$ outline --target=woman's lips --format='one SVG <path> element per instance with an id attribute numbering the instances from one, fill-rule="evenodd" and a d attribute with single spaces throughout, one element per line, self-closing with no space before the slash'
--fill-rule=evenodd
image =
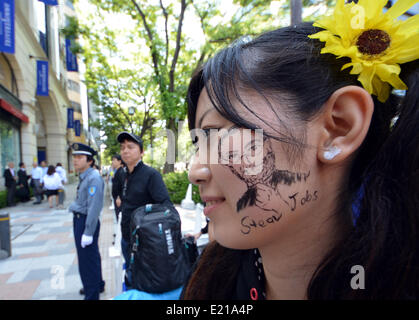
<path id="1" fill-rule="evenodd" d="M 204 201 L 205 203 L 204 214 L 207 216 L 224 202 L 225 200 L 224 198 L 220 198 L 216 199 L 212 198 L 208 198 Z"/>

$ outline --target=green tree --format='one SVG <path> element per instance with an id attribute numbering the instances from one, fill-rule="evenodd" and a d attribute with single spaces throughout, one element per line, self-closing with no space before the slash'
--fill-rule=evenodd
<path id="1" fill-rule="evenodd" d="M 122 36 L 121 32 L 113 30 L 106 26 L 97 30 L 93 29 L 86 25 L 80 26 L 73 21 L 69 23 L 69 28 L 63 31 L 66 35 L 73 33 L 82 38 L 84 44 L 81 51 L 83 55 L 86 67 L 85 78 L 85 83 L 88 89 L 88 96 L 99 115 L 99 120 L 89 121 L 89 125 L 98 128 L 103 134 L 104 141 L 106 145 L 105 156 L 109 156 L 120 151 L 116 139 L 117 134 L 122 131 L 130 131 L 142 137 L 147 143 L 153 132 L 153 127 L 156 123 L 157 117 L 153 83 L 148 81 L 149 78 L 143 64 L 135 64 L 127 58 L 118 56 L 118 43 L 116 39 Z M 129 108 L 133 108 L 134 112 L 130 115 Z M 91 19 L 97 19 L 98 15 L 93 15 Z M 131 68 L 120 68 L 127 64 Z M 117 56 L 117 63 L 112 62 Z"/>
<path id="2" fill-rule="evenodd" d="M 142 63 L 148 63 L 152 68 L 152 73 L 146 73 L 150 86 L 156 89 L 154 96 L 155 102 L 158 107 L 158 118 L 165 120 L 165 127 L 175 134 L 175 146 L 177 142 L 177 122 L 185 117 L 186 111 L 184 95 L 190 73 L 185 73 L 185 67 L 191 57 L 191 53 L 184 49 L 182 28 L 186 9 L 191 1 L 181 0 L 176 3 L 172 2 L 168 5 L 164 5 L 163 1 L 151 3 L 150 2 L 128 1 L 92 0 L 91 3 L 95 4 L 98 8 L 107 12 L 124 12 L 138 22 L 134 32 L 141 39 L 145 39 L 146 47 L 142 46 L 140 51 L 145 52 Z M 173 164 L 165 164 L 165 171 L 173 171 Z M 174 7 L 179 3 L 179 8 Z M 163 31 L 158 29 L 163 26 Z"/>

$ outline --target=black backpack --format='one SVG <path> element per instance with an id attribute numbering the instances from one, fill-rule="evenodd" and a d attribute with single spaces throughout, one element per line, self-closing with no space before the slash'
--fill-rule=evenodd
<path id="1" fill-rule="evenodd" d="M 150 204 L 138 208 L 132 213 L 130 226 L 131 234 L 131 266 L 133 287 L 138 290 L 153 293 L 161 293 L 171 291 L 178 288 L 183 285 L 186 280 L 190 270 L 185 254 L 184 245 L 182 242 L 181 227 L 181 222 L 179 214 L 173 206 L 168 206 L 160 204 Z"/>
<path id="2" fill-rule="evenodd" d="M 193 265 L 196 261 L 199 255 L 197 244 L 196 244 L 193 236 L 189 236 L 182 239 L 183 244 L 185 252 L 185 256 L 189 267 L 192 267 Z"/>

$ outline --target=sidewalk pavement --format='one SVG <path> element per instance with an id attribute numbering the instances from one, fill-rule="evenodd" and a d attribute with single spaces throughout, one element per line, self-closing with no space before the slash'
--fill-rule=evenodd
<path id="1" fill-rule="evenodd" d="M 0 261 L 0 300 L 80 300 L 84 298 L 79 292 L 82 285 L 79 274 L 76 250 L 73 235 L 73 215 L 66 209 L 49 208 L 48 202 L 44 200 L 40 205 L 33 205 L 33 200 L 26 203 L 20 203 L 14 207 L 0 209 L 0 213 L 10 213 L 10 218 L 12 245 L 12 256 Z M 114 238 L 113 234 L 117 228 L 114 211 L 108 208 L 111 204 L 108 187 L 106 187 L 104 206 L 101 216 L 101 227 L 99 239 L 99 246 L 101 254 L 103 279 L 106 281 L 105 292 L 101 294 L 100 299 L 111 299 L 121 293 L 122 273 L 122 256 L 111 257 Z M 185 210 L 177 206 L 182 222 L 182 234 L 196 232 L 206 224 L 202 214 L 196 215 L 195 210 Z M 68 208 L 76 194 L 77 183 L 65 186 L 67 196 L 63 207 Z M 198 245 L 205 244 L 209 239 L 205 235 L 199 240 Z"/>

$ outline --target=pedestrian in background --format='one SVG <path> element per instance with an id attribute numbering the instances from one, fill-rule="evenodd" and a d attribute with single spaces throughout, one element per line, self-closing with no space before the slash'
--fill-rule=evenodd
<path id="1" fill-rule="evenodd" d="M 48 168 L 47 173 L 44 177 L 43 179 L 44 183 L 45 193 L 47 197 L 49 203 L 49 207 L 52 208 L 53 206 L 52 201 L 52 197 L 55 196 L 55 202 L 57 207 L 58 205 L 58 190 L 63 188 L 60 175 L 55 171 L 55 167 L 51 164 Z"/>
<path id="2" fill-rule="evenodd" d="M 14 168 L 14 164 L 13 162 L 9 162 L 8 164 L 8 168 L 5 169 L 3 175 L 5 179 L 5 184 L 7 191 L 7 206 L 15 206 L 15 197 L 17 180 L 17 176 L 16 172 Z"/>
<path id="3" fill-rule="evenodd" d="M 64 202 L 65 198 L 65 194 L 64 185 L 67 184 L 67 177 L 65 169 L 63 168 L 61 163 L 57 163 L 56 166 L 56 171 L 60 176 L 62 184 L 62 188 L 60 189 L 58 189 L 58 196 L 59 206 L 61 210 L 63 207 Z"/>
<path id="4" fill-rule="evenodd" d="M 40 165 L 42 172 L 41 182 L 43 183 L 43 178 L 47 173 L 48 169 L 48 165 L 46 161 L 44 160 L 43 159 L 40 163 Z"/>
<path id="5" fill-rule="evenodd" d="M 30 200 L 30 194 L 29 185 L 28 181 L 30 177 L 26 172 L 26 168 L 25 163 L 21 162 L 19 163 L 18 180 L 17 184 L 18 190 L 17 188 L 16 194 L 21 202 L 26 202 Z"/>
<path id="6" fill-rule="evenodd" d="M 63 168 L 61 163 L 57 163 L 55 169 L 55 170 L 60 176 L 61 180 L 63 184 L 67 184 L 67 177 L 66 170 Z"/>
<path id="7" fill-rule="evenodd" d="M 42 172 L 41 182 L 42 190 L 41 197 L 43 200 L 44 196 L 44 184 L 43 180 L 45 176 L 47 173 L 48 169 L 48 165 L 46 161 L 44 160 L 43 159 L 40 163 L 40 165 Z"/>
<path id="8" fill-rule="evenodd" d="M 85 295 L 85 300 L 99 300 L 100 292 L 103 292 L 105 284 L 102 277 L 101 258 L 98 245 L 98 241 L 100 230 L 100 223 L 99 218 L 103 205 L 104 183 L 98 171 L 93 168 L 95 161 L 93 157 L 97 154 L 91 147 L 80 143 L 74 143 L 72 146 L 73 162 L 74 168 L 79 174 L 79 183 L 77 189 L 77 196 L 75 200 L 69 207 L 69 211 L 73 212 L 73 228 L 79 266 L 79 271 L 83 287 L 79 292 Z"/>
<path id="9" fill-rule="evenodd" d="M 33 204 L 40 204 L 42 200 L 42 182 L 43 172 L 42 167 L 41 169 L 35 161 L 32 166 L 33 168 L 31 174 L 31 187 L 33 188 L 33 192 L 36 200 Z"/>

